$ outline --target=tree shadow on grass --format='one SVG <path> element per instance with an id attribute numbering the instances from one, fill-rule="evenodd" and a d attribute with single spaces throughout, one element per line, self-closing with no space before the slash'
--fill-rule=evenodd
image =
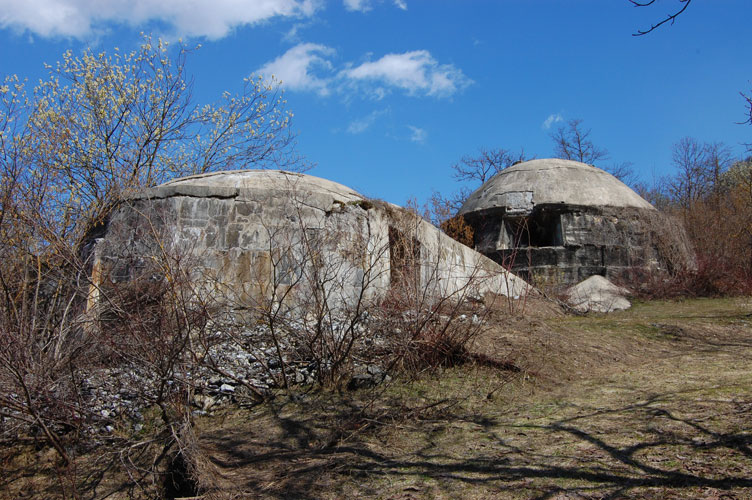
<path id="1" fill-rule="evenodd" d="M 399 452 L 402 443 L 397 442 L 394 451 L 388 446 L 372 446 L 380 427 L 388 422 L 372 422 L 369 440 L 361 433 L 349 434 L 342 427 L 349 429 L 369 418 L 357 407 L 345 407 L 322 422 L 320 416 L 277 412 L 268 421 L 278 426 L 275 435 L 258 435 L 251 439 L 241 433 L 218 432 L 210 437 L 213 461 L 233 482 L 231 487 L 249 497 L 270 498 L 305 498 L 336 497 L 355 490 L 362 496 L 391 494 L 382 487 L 396 487 L 395 494 L 416 483 L 426 485 L 447 496 L 455 496 L 460 492 L 478 489 L 490 494 L 513 494 L 542 499 L 571 495 L 575 498 L 620 498 L 631 495 L 648 496 L 652 489 L 691 497 L 701 488 L 730 491 L 752 487 L 752 434 L 744 431 L 728 432 L 712 428 L 703 417 L 683 417 L 671 407 L 675 394 L 652 395 L 636 404 L 604 409 L 574 408 L 576 416 L 544 423 L 526 424 L 502 419 L 454 414 L 410 422 L 417 445 L 405 452 Z M 482 451 L 448 449 L 440 436 L 434 440 L 431 429 L 443 429 L 463 422 L 473 429 L 469 436 L 474 443 L 486 443 Z M 558 456 L 547 455 L 540 442 L 563 443 L 567 452 Z M 696 467 L 692 469 L 674 464 L 678 449 Z M 618 429 L 606 430 L 597 422 L 606 418 Z M 739 423 L 743 423 L 744 415 L 739 413 Z M 619 428 L 624 421 L 633 423 Z"/>

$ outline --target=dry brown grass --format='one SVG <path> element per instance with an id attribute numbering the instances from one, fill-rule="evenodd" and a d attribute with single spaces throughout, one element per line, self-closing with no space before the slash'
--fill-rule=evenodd
<path id="1" fill-rule="evenodd" d="M 361 497 L 391 499 L 448 498 L 749 498 L 752 494 L 752 387 L 748 386 L 752 370 L 747 361 L 752 351 L 751 304 L 746 300 L 697 300 L 640 304 L 631 311 L 607 316 L 566 317 L 551 309 L 530 319 L 496 314 L 494 328 L 476 345 L 478 353 L 504 357 L 521 370 L 510 373 L 479 365 L 454 368 L 408 384 L 395 383 L 377 393 L 301 395 L 296 401 L 285 399 L 251 412 L 230 411 L 205 423 L 202 446 L 221 472 L 213 494 L 228 498 L 330 498 Z"/>
<path id="2" fill-rule="evenodd" d="M 450 368 L 407 382 L 397 380 L 376 389 L 351 393 L 327 392 L 288 394 L 253 409 L 230 409 L 199 421 L 198 440 L 212 475 L 204 479 L 204 498 L 525 498 L 556 499 L 645 498 L 752 498 L 752 365 L 752 301 L 746 299 L 707 299 L 637 304 L 632 310 L 605 316 L 567 317 L 554 308 L 529 303 L 527 318 L 494 311 L 494 326 L 474 345 L 480 359 L 506 360 L 506 371 L 481 363 Z"/>

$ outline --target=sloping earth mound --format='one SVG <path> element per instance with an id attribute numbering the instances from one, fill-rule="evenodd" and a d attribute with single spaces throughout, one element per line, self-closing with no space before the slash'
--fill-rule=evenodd
<path id="1" fill-rule="evenodd" d="M 203 484 L 207 498 L 347 498 L 361 497 L 391 499 L 444 498 L 542 498 L 561 499 L 640 498 L 752 498 L 752 365 L 751 301 L 722 299 L 638 304 L 631 310 L 605 316 L 567 317 L 550 308 L 544 313 L 532 304 L 528 317 L 496 311 L 494 325 L 475 346 L 480 359 L 506 359 L 505 369 L 481 363 L 448 369 L 408 382 L 394 382 L 378 389 L 350 394 L 296 394 L 251 411 L 228 411 L 202 423 L 201 444 L 205 458 Z"/>
<path id="2" fill-rule="evenodd" d="M 476 362 L 425 373 L 410 380 L 398 377 L 376 387 L 347 393 L 296 391 L 254 408 L 225 408 L 198 420 L 196 449 L 191 452 L 198 491 L 176 490 L 173 495 L 200 498 L 378 498 L 382 499 L 473 498 L 603 499 L 608 498 L 752 499 L 752 347 L 752 300 L 724 299 L 637 303 L 629 310 L 608 315 L 568 316 L 549 304 L 531 297 L 523 304 L 499 303 L 491 313 L 491 326 L 473 346 Z M 55 498 L 55 472 L 42 470 L 51 457 L 44 449 L 23 454 L 0 453 L 3 475 L 0 498 Z M 108 479 L 94 457 L 76 472 L 98 482 L 82 498 L 129 498 L 125 490 L 110 494 L 118 477 Z"/>

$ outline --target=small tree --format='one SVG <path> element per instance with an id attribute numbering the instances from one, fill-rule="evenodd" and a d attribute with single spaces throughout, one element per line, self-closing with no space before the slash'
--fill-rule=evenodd
<path id="1" fill-rule="evenodd" d="M 481 148 L 476 156 L 464 156 L 456 163 L 452 165 L 453 177 L 459 182 L 469 183 L 469 187 L 464 186 L 447 197 L 434 191 L 425 206 L 424 217 L 443 230 L 452 237 L 465 244 L 472 244 L 472 233 L 464 220 L 457 219 L 457 214 L 464 203 L 476 187 L 484 183 L 492 177 L 503 170 L 527 159 L 524 149 L 517 152 L 502 148 Z"/>
<path id="2" fill-rule="evenodd" d="M 475 184 L 483 184 L 494 175 L 507 168 L 515 164 L 526 160 L 525 151 L 520 149 L 519 154 L 503 148 L 481 148 L 476 156 L 465 156 L 458 162 L 451 166 L 454 171 L 453 177 L 460 182 L 469 181 Z"/>
<path id="3" fill-rule="evenodd" d="M 731 157 L 728 148 L 722 143 L 701 143 L 692 137 L 685 137 L 673 146 L 673 163 L 677 170 L 676 174 L 668 183 L 668 190 L 672 197 L 681 208 L 685 217 L 694 203 L 707 199 L 710 194 L 715 193 L 722 175 L 728 168 L 731 162 Z"/>
<path id="4" fill-rule="evenodd" d="M 741 123 L 752 125 L 752 91 L 748 94 L 744 93 L 745 92 L 740 92 L 740 94 L 745 101 L 745 111 L 746 119 Z M 752 152 L 752 142 L 744 144 L 748 148 L 748 152 Z"/>
<path id="5" fill-rule="evenodd" d="M 564 126 L 559 127 L 551 136 L 554 143 L 554 155 L 560 158 L 577 161 L 588 164 L 595 165 L 599 162 L 608 158 L 608 150 L 597 147 L 590 139 L 591 130 L 583 128 L 581 119 L 572 119 Z"/>
<path id="6" fill-rule="evenodd" d="M 67 51 L 55 66 L 49 66 L 49 78 L 38 85 L 29 96 L 17 76 L 9 77 L 0 89 L 4 106 L 0 113 L 0 121 L 4 163 L 0 167 L 4 181 L 20 190 L 14 201 L 22 212 L 38 213 L 47 223 L 49 234 L 78 242 L 107 215 L 115 203 L 130 192 L 178 176 L 224 169 L 273 166 L 294 169 L 304 168 L 304 164 L 295 156 L 290 128 L 291 113 L 287 112 L 277 83 L 247 78 L 239 96 L 225 92 L 218 103 L 200 106 L 193 100 L 191 79 L 186 73 L 186 59 L 191 51 L 182 45 L 172 51 L 166 43 L 147 38 L 138 49 L 124 55 L 117 49 L 111 54 L 86 51 L 79 57 Z M 23 198 L 31 198 L 36 204 L 31 207 Z"/>
<path id="7" fill-rule="evenodd" d="M 559 127 L 551 136 L 554 143 L 554 156 L 564 159 L 577 161 L 600 167 L 628 185 L 633 185 L 637 183 L 637 177 L 633 170 L 631 161 L 604 165 L 602 162 L 609 159 L 608 151 L 595 145 L 590 139 L 591 129 L 585 129 L 582 125 L 582 119 L 572 119 L 564 126 Z"/>

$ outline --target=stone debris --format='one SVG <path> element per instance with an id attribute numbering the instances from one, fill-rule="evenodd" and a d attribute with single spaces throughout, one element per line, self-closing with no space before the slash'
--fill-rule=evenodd
<path id="1" fill-rule="evenodd" d="M 347 386 L 349 390 L 355 390 L 374 387 L 384 382 L 389 382 L 391 378 L 384 369 L 376 365 L 365 365 L 365 371 L 353 375 Z"/>
<path id="2" fill-rule="evenodd" d="M 85 247 L 92 266 L 92 285 L 86 303 L 90 314 L 106 314 L 107 302 L 100 300 L 118 286 L 126 287 L 130 283 L 160 283 L 164 278 L 157 263 L 168 252 L 190 277 L 191 289 L 214 310 L 253 311 L 267 307 L 285 321 L 283 330 L 272 335 L 266 326 L 230 318 L 227 325 L 212 325 L 197 352 L 177 365 L 168 382 L 168 391 L 188 393 L 197 414 L 205 414 L 228 402 L 251 406 L 286 380 L 286 384 L 315 384 L 327 371 L 326 360 L 313 360 L 306 354 L 304 312 L 313 300 L 311 290 L 324 290 L 329 311 L 349 311 L 362 302 L 375 303 L 390 290 L 416 275 L 422 291 L 439 296 L 457 294 L 476 296 L 479 302 L 486 292 L 517 297 L 525 295 L 531 286 L 494 261 L 451 238 L 419 216 L 397 206 L 367 199 L 346 186 L 308 175 L 279 171 L 242 170 L 211 173 L 177 179 L 135 194 L 121 203 Z M 120 421 L 140 425 L 143 412 L 157 401 L 164 386 L 149 373 L 125 362 L 88 373 L 83 381 L 85 395 L 101 430 Z M 357 335 L 368 352 L 347 370 L 352 374 L 351 389 L 372 387 L 390 379 L 376 359 L 383 339 L 367 328 L 368 314 L 360 313 L 356 332 L 347 322 L 325 325 L 334 345 L 340 343 L 339 335 Z M 266 304 L 271 291 L 283 299 Z M 474 324 L 480 321 L 475 314 L 465 319 Z"/>
<path id="3" fill-rule="evenodd" d="M 574 309 L 581 312 L 594 312 L 607 313 L 620 310 L 625 310 L 631 307 L 630 301 L 625 297 L 631 294 L 628 289 L 617 286 L 604 277 L 595 275 L 568 289 L 566 293 L 568 304 Z"/>
<path id="4" fill-rule="evenodd" d="M 203 365 L 196 366 L 189 362 L 184 363 L 187 371 L 174 373 L 173 378 L 185 382 L 193 392 L 191 402 L 195 415 L 206 415 L 230 403 L 246 406 L 256 405 L 258 398 L 255 391 L 269 394 L 272 390 L 280 388 L 278 383 L 281 378 L 281 363 L 266 326 L 258 325 L 251 328 L 236 327 L 230 336 L 225 330 L 214 333 L 223 340 L 215 343 L 205 354 Z M 81 393 L 96 425 L 95 431 L 111 433 L 116 426 L 126 424 L 137 432 L 143 428 L 144 412 L 157 399 L 156 388 L 158 384 L 138 367 L 125 363 L 118 366 L 110 366 L 87 374 L 82 380 Z M 311 360 L 289 358 L 295 350 L 288 339 L 280 339 L 288 382 L 293 385 L 307 385 L 316 383 L 318 373 L 317 364 Z M 385 369 L 372 360 L 368 362 L 355 362 L 351 379 L 346 385 L 349 390 L 367 389 L 392 380 Z M 380 350 L 384 340 L 375 334 L 365 344 L 368 349 Z"/>

